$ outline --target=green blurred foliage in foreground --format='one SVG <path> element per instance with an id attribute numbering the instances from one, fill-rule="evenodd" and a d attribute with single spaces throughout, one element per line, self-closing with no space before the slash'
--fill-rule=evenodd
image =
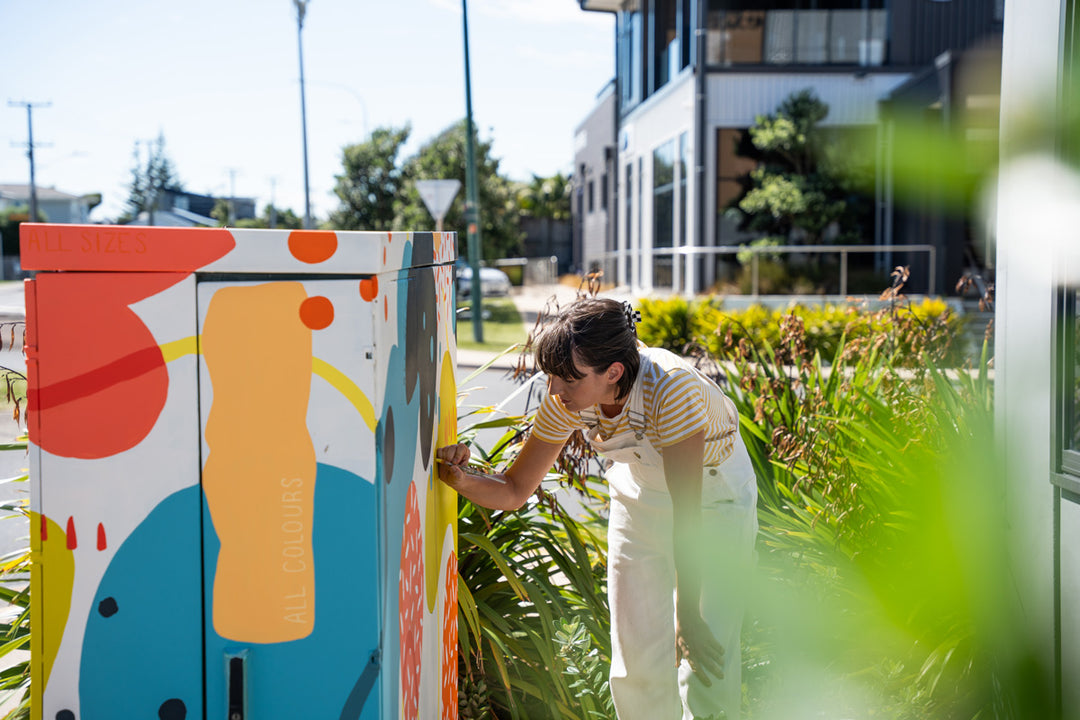
<path id="1" fill-rule="evenodd" d="M 759 569 L 743 634 L 744 717 L 752 718 L 947 718 L 1054 718 L 1053 679 L 1033 623 L 1022 610 L 1008 548 L 1009 532 L 1023 532 L 1006 513 L 1004 470 L 993 439 L 993 385 L 985 355 L 974 369 L 945 369 L 951 328 L 898 300 L 879 311 L 864 333 L 841 334 L 831 355 L 822 356 L 799 313 L 781 314 L 771 335 L 732 333 L 732 318 L 711 305 L 710 353 L 699 351 L 698 363 L 720 381 L 739 406 L 743 435 L 759 475 Z M 604 492 L 580 443 L 573 443 L 546 485 L 549 492 L 557 483 L 584 491 L 590 516 L 571 519 L 548 491 L 529 507 L 516 513 L 490 513 L 462 504 L 462 718 L 612 718 L 605 676 L 610 659 L 604 561 Z M 504 421 L 509 430 L 487 456 L 499 464 L 511 461 L 528 426 L 528 418 Z M 667 318 L 655 317 L 644 302 L 642 326 L 681 328 L 691 336 L 707 324 L 684 308 Z"/>

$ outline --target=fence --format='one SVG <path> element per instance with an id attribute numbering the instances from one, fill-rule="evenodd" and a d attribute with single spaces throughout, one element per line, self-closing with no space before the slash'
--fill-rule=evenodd
<path id="1" fill-rule="evenodd" d="M 933 295 L 937 293 L 936 280 L 937 248 L 927 244 L 898 244 L 893 245 L 798 245 L 753 247 L 749 246 L 713 246 L 709 247 L 689 246 L 678 248 L 659 248 L 651 250 L 654 257 L 667 256 L 699 257 L 704 256 L 751 254 L 751 296 L 760 296 L 759 270 L 760 256 L 764 254 L 840 254 L 839 281 L 839 295 L 846 295 L 848 287 L 848 255 L 855 253 L 926 252 L 928 260 L 928 294 Z M 600 258 L 613 266 L 620 256 L 630 257 L 625 251 L 605 252 Z"/>

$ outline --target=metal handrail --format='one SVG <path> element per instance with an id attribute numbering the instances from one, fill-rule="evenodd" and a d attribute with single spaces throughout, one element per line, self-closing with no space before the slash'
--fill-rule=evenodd
<path id="1" fill-rule="evenodd" d="M 937 247 L 927 244 L 893 244 L 889 245 L 795 245 L 750 247 L 752 246 L 687 246 L 675 248 L 653 248 L 651 253 L 655 256 L 672 255 L 694 256 L 699 255 L 729 255 L 749 252 L 753 254 L 751 269 L 751 295 L 755 297 L 759 296 L 759 256 L 764 253 L 837 253 L 841 254 L 840 281 L 840 295 L 847 295 L 848 266 L 847 257 L 849 253 L 858 253 L 896 251 L 927 252 L 929 261 L 928 274 L 928 294 L 932 295 L 936 294 L 936 262 Z M 617 259 L 621 256 L 629 257 L 629 251 L 611 251 L 600 254 L 601 259 Z"/>

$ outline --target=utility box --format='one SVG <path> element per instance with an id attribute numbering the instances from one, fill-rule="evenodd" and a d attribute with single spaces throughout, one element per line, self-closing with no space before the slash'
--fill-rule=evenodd
<path id="1" fill-rule="evenodd" d="M 36 276 L 26 284 L 28 394 L 31 482 L 32 717 L 41 720 L 228 720 L 457 718 L 457 626 L 456 495 L 436 480 L 434 449 L 456 439 L 453 235 L 448 233 L 384 233 L 22 224 L 21 265 Z"/>

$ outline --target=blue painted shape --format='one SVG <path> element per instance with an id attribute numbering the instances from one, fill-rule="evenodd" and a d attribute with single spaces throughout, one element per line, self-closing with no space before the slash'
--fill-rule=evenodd
<path id="1" fill-rule="evenodd" d="M 244 644 L 222 638 L 214 630 L 211 616 L 213 584 L 220 543 L 213 528 L 208 506 L 204 505 L 206 608 L 206 693 L 207 717 L 226 717 L 225 655 L 245 648 L 248 652 L 248 718 L 340 718 L 374 651 L 379 646 L 377 498 L 373 484 L 346 470 L 322 464 L 317 466 L 312 542 L 315 562 L 315 625 L 309 637 L 290 642 L 271 644 Z M 372 693 L 354 718 L 373 720 L 380 717 L 378 693 Z"/>
<path id="2" fill-rule="evenodd" d="M 406 498 L 409 485 L 413 479 L 421 443 L 420 426 L 422 411 L 423 393 L 410 392 L 408 384 L 410 348 L 408 315 L 414 311 L 409 302 L 416 292 L 412 287 L 417 281 L 417 270 L 400 272 L 396 285 L 398 309 L 397 322 L 397 343 L 390 349 L 383 386 L 385 390 L 383 415 L 380 422 L 383 437 L 393 436 L 393 451 L 389 454 L 379 447 L 378 460 L 387 481 L 380 483 L 379 492 L 383 494 L 386 546 L 382 549 L 388 574 L 383 580 L 383 603 L 387 642 L 383 649 L 382 665 L 383 683 L 388 692 L 384 697 L 386 718 L 399 717 L 397 690 L 400 684 L 399 611 L 399 578 Z M 406 254 L 412 254 L 411 248 L 406 248 Z M 391 461 L 384 467 L 380 464 Z"/>
<path id="3" fill-rule="evenodd" d="M 79 680 L 80 720 L 115 720 L 119 718 L 179 718 L 202 718 L 202 598 L 199 526 L 200 490 L 195 486 L 177 492 L 162 501 L 120 546 L 101 580 L 86 627 Z"/>

